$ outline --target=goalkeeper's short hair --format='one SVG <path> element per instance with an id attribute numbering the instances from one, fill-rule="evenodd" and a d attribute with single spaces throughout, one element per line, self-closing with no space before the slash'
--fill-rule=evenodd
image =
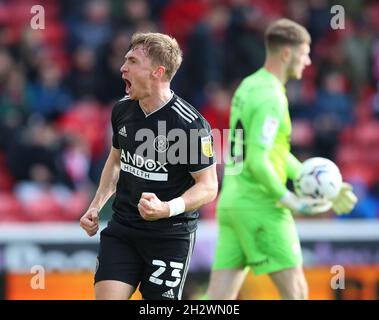
<path id="1" fill-rule="evenodd" d="M 291 20 L 283 18 L 275 21 L 269 25 L 265 33 L 265 45 L 267 50 L 271 52 L 278 50 L 281 47 L 286 45 L 295 46 L 300 45 L 304 43 L 309 44 L 311 43 L 311 36 L 305 28 L 299 24 Z"/>

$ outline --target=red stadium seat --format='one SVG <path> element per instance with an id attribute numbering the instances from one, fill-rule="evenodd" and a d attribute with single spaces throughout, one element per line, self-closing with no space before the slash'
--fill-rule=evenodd
<path id="1" fill-rule="evenodd" d="M 341 145 L 337 148 L 336 155 L 336 162 L 340 165 L 349 165 L 361 162 L 362 158 L 360 147 L 353 143 L 350 144 L 345 144 Z"/>
<path id="2" fill-rule="evenodd" d="M 305 120 L 295 120 L 293 122 L 292 139 L 292 143 L 297 146 L 308 146 L 313 144 L 314 140 L 314 130 L 312 126 L 309 121 Z"/>
<path id="3" fill-rule="evenodd" d="M 62 210 L 59 204 L 50 194 L 46 194 L 46 195 L 34 198 L 32 201 L 28 201 L 22 204 L 24 213 L 27 219 L 31 221 L 45 222 L 56 221 L 60 221 L 61 212 Z"/>
<path id="4" fill-rule="evenodd" d="M 209 5 L 206 2 L 197 0 L 198 1 L 177 1 L 173 0 L 164 9 L 161 14 L 161 18 L 163 31 L 174 36 L 182 47 L 184 48 L 187 38 L 194 27 L 194 25 L 202 19 L 210 9 Z"/>
<path id="5" fill-rule="evenodd" d="M 22 209 L 20 204 L 14 196 L 10 193 L 0 193 L 0 222 L 17 222 L 24 221 L 25 219 L 22 214 Z"/>
<path id="6" fill-rule="evenodd" d="M 0 153 L 0 191 L 11 191 L 13 187 L 14 181 L 13 177 L 10 175 L 9 171 L 6 166 L 4 157 L 2 153 Z"/>
<path id="7" fill-rule="evenodd" d="M 78 192 L 74 194 L 73 194 L 69 201 L 63 205 L 63 206 L 60 217 L 62 221 L 63 220 L 72 221 L 79 220 L 80 218 L 84 213 L 88 206 L 89 201 L 88 196 L 89 195 L 83 192 Z"/>
<path id="8" fill-rule="evenodd" d="M 339 139 L 341 143 L 342 144 L 346 144 L 355 142 L 354 141 L 355 135 L 355 131 L 354 127 L 350 127 L 352 126 L 348 127 L 347 127 L 342 130 L 339 135 Z"/>
<path id="9" fill-rule="evenodd" d="M 361 145 L 370 145 L 372 148 L 374 144 L 379 146 L 379 121 L 370 121 L 360 125 L 356 126 L 355 131 L 355 141 Z"/>
<path id="10" fill-rule="evenodd" d="M 13 178 L 9 173 L 4 167 L 0 165 L 0 191 L 11 191 L 13 187 L 14 182 Z"/>
<path id="11" fill-rule="evenodd" d="M 353 181 L 362 182 L 371 187 L 377 182 L 378 178 L 377 170 L 378 169 L 373 166 L 368 166 L 364 164 L 356 163 L 355 164 L 345 165 L 340 165 L 339 168 L 343 177 L 344 181 Z"/>
<path id="12" fill-rule="evenodd" d="M 90 148 L 92 156 L 97 156 L 102 154 L 105 143 L 106 135 L 106 131 L 109 119 L 109 114 L 107 117 L 105 122 L 104 119 L 104 114 L 101 107 L 97 103 L 87 102 L 81 102 L 76 105 L 59 119 L 57 125 L 59 130 L 63 133 L 70 133 L 79 135 L 86 141 Z"/>

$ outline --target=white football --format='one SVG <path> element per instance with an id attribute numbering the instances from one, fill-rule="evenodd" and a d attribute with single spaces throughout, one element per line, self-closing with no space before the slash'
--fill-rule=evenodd
<path id="1" fill-rule="evenodd" d="M 325 199 L 332 200 L 339 194 L 342 184 L 342 177 L 338 168 L 331 160 L 320 157 L 315 157 L 303 161 L 300 173 L 294 183 L 294 188 L 297 195 L 303 197 L 311 197 L 315 199 Z"/>

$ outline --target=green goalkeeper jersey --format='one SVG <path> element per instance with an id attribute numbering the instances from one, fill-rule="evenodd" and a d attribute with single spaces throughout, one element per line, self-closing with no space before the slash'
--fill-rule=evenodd
<path id="1" fill-rule="evenodd" d="M 229 158 L 225 166 L 225 170 L 222 189 L 219 200 L 218 207 L 249 207 L 276 203 L 286 191 L 286 185 L 287 177 L 294 178 L 300 166 L 299 162 L 290 152 L 290 144 L 291 124 L 288 107 L 288 102 L 285 92 L 285 88 L 278 78 L 262 67 L 256 72 L 244 79 L 235 92 L 232 102 L 230 121 L 230 149 Z"/>

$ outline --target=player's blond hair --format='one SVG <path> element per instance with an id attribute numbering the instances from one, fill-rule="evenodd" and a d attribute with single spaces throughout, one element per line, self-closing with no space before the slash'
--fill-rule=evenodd
<path id="1" fill-rule="evenodd" d="M 283 18 L 275 21 L 269 25 L 265 33 L 265 43 L 266 49 L 270 52 L 275 52 L 280 48 L 287 45 L 291 46 L 295 46 L 303 44 L 311 44 L 311 36 L 305 28 L 299 24 L 291 20 Z"/>
<path id="2" fill-rule="evenodd" d="M 182 62 L 182 51 L 177 43 L 176 39 L 164 34 L 160 33 L 135 33 L 132 37 L 130 46 L 129 51 L 135 48 L 138 46 L 142 46 L 148 58 L 150 58 L 152 63 L 159 66 L 160 65 L 165 67 L 165 74 L 167 78 L 170 82 L 179 68 Z"/>

